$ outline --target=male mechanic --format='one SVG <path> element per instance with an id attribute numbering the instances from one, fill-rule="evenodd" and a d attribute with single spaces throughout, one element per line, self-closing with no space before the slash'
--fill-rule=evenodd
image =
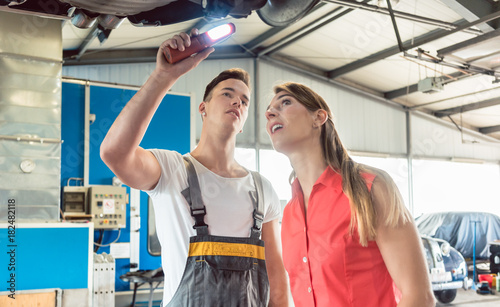
<path id="1" fill-rule="evenodd" d="M 162 149 L 144 150 L 139 145 L 159 104 L 178 78 L 192 70 L 214 50 L 210 47 L 175 64 L 168 64 L 163 55 L 165 48 L 183 50 L 191 44 L 190 36 L 184 32 L 165 41 L 158 50 L 155 69 L 143 86 L 123 109 L 111 127 L 101 146 L 101 158 L 122 182 L 128 186 L 146 191 L 153 200 L 155 211 L 157 232 L 162 248 L 162 265 L 165 277 L 162 306 L 288 306 L 288 280 L 282 261 L 278 218 L 281 210 L 277 196 L 269 182 L 257 173 L 248 171 L 234 160 L 236 136 L 241 132 L 248 115 L 250 100 L 249 75 L 239 68 L 223 71 L 207 85 L 204 97 L 199 107 L 203 122 L 199 144 L 192 152 L 185 155 Z M 198 30 L 192 29 L 191 35 L 198 35 Z"/>

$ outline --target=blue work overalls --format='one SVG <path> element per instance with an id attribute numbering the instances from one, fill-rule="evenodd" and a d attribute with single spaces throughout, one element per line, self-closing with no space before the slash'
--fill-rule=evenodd
<path id="1" fill-rule="evenodd" d="M 204 221 L 206 210 L 202 200 L 200 187 L 195 169 L 192 163 L 188 158 L 184 158 L 188 177 L 188 188 L 182 192 L 190 206 L 192 215 L 195 221 L 196 236 L 190 237 L 188 257 L 184 273 L 179 286 L 167 307 L 181 306 L 186 307 L 230 307 L 267 306 L 269 301 L 269 283 L 266 269 L 264 243 L 260 238 L 263 219 L 263 200 L 262 183 L 259 173 L 251 172 L 257 190 L 249 192 L 254 205 L 253 217 L 254 223 L 250 231 L 250 237 L 233 237 L 213 236 L 208 234 L 208 226 Z"/>

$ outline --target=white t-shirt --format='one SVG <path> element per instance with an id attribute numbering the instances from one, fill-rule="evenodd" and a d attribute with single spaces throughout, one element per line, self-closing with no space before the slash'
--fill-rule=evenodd
<path id="1" fill-rule="evenodd" d="M 152 191 L 146 191 L 152 199 L 155 212 L 155 218 L 157 235 L 161 245 L 162 265 L 165 277 L 164 285 L 163 306 L 169 303 L 179 285 L 185 268 L 188 253 L 189 237 L 197 235 L 193 228 L 194 220 L 190 213 L 189 205 L 181 193 L 188 186 L 185 166 L 182 155 L 173 151 L 153 149 L 151 151 L 157 159 L 161 167 L 161 175 L 158 183 Z M 208 226 L 209 235 L 237 237 L 249 237 L 251 228 L 253 224 L 253 214 L 254 206 L 248 191 L 256 191 L 251 173 L 241 178 L 224 178 L 214 173 L 205 167 L 190 155 L 186 154 L 191 159 L 197 173 L 203 201 L 206 208 L 205 222 Z M 262 178 L 264 198 L 264 223 L 279 218 L 281 211 L 278 197 L 268 180 Z"/>

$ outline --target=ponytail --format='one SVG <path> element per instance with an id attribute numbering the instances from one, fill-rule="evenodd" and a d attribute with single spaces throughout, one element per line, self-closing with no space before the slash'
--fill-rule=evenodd
<path id="1" fill-rule="evenodd" d="M 349 200 L 351 211 L 351 218 L 349 230 L 351 236 L 357 228 L 361 246 L 367 246 L 369 240 L 374 240 L 376 234 L 375 230 L 376 220 L 375 211 L 371 201 L 370 192 L 369 192 L 365 181 L 361 174 L 366 172 L 362 165 L 357 163 L 348 155 L 347 151 L 341 142 L 331 118 L 329 118 L 325 124 L 321 135 L 321 139 L 324 156 L 328 164 L 342 176 L 342 188 Z"/>

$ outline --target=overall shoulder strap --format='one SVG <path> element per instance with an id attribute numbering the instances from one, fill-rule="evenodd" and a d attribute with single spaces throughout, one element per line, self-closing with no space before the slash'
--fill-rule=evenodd
<path id="1" fill-rule="evenodd" d="M 251 191 L 249 192 L 254 204 L 254 208 L 253 215 L 254 223 L 252 229 L 251 227 L 251 232 L 250 237 L 255 238 L 260 238 L 261 234 L 262 226 L 264 218 L 264 196 L 261 175 L 257 172 L 251 171 L 252 176 L 253 178 L 256 191 Z"/>
<path id="2" fill-rule="evenodd" d="M 188 181 L 188 187 L 181 192 L 187 201 L 190 206 L 191 214 L 194 219 L 195 219 L 195 223 L 193 227 L 196 231 L 198 236 L 203 235 L 208 235 L 208 225 L 204 221 L 204 217 L 206 214 L 206 208 L 202 200 L 201 191 L 196 171 L 192 162 L 190 159 L 184 156 L 183 158 L 187 173 Z"/>

